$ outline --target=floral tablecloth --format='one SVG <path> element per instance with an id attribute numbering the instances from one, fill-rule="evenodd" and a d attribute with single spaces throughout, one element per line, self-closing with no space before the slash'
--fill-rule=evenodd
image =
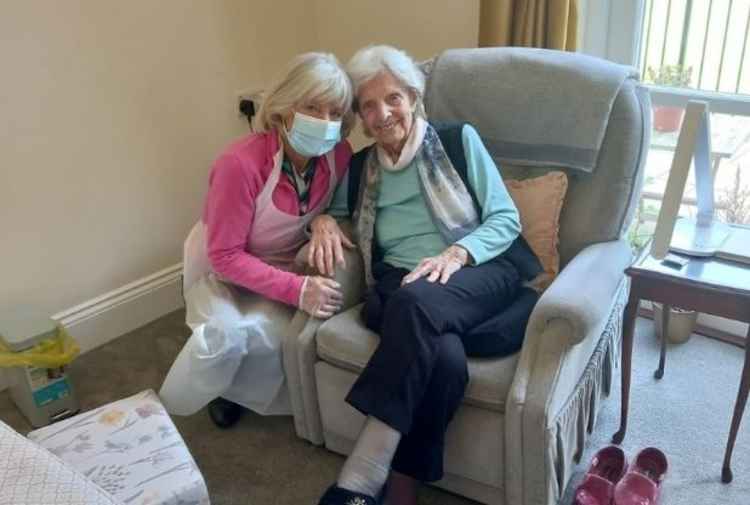
<path id="1" fill-rule="evenodd" d="M 150 389 L 135 395 L 29 433 L 28 437 L 68 463 L 126 505 L 210 505 L 208 494 L 204 480 L 191 454 L 156 394 Z"/>

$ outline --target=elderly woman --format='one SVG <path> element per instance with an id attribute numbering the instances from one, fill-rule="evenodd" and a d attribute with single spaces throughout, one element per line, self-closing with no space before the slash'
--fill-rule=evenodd
<path id="1" fill-rule="evenodd" d="M 211 400 L 208 411 L 216 425 L 227 428 L 237 422 L 245 407 L 264 414 L 290 414 L 280 354 L 280 337 L 297 307 L 320 319 L 330 317 L 339 307 L 342 299 L 338 284 L 325 276 L 303 276 L 292 270 L 294 258 L 308 237 L 305 231 L 312 219 L 327 209 L 335 189 L 346 173 L 352 152 L 345 138 L 355 118 L 351 112 L 352 90 L 348 76 L 333 55 L 312 52 L 295 57 L 285 74 L 269 89 L 258 115 L 258 131 L 236 141 L 218 157 L 211 171 L 202 219 L 192 230 L 185 244 L 184 284 L 187 324 L 194 331 L 166 378 L 160 394 L 170 412 L 182 415 L 193 414 Z M 342 247 L 339 237 L 317 238 L 323 251 Z M 321 261 L 332 265 L 333 259 L 322 254 Z"/>
<path id="2" fill-rule="evenodd" d="M 538 260 L 519 237 L 521 228 L 518 213 L 487 150 L 471 125 L 437 128 L 426 121 L 422 100 L 425 84 L 421 71 L 405 53 L 389 46 L 375 46 L 358 51 L 346 68 L 353 82 L 356 109 L 367 133 L 376 143 L 353 156 L 347 183 L 338 190 L 330 214 L 337 217 L 353 215 L 356 240 L 365 260 L 366 277 L 370 288 L 362 314 L 368 327 L 380 333 L 380 343 L 346 400 L 368 418 L 337 482 L 321 497 L 321 505 L 373 504 L 389 475 L 388 505 L 416 504 L 417 482 L 442 479 L 445 431 L 461 401 L 468 381 L 466 353 L 485 355 L 517 351 L 527 316 L 537 296 L 522 287 L 522 281 L 539 272 Z M 314 236 L 342 234 L 332 216 L 319 216 L 312 224 Z M 508 318 L 508 307 L 517 317 Z"/>

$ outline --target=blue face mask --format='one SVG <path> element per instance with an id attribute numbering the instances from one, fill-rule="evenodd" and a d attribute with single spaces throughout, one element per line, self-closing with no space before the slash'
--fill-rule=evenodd
<path id="1" fill-rule="evenodd" d="M 341 138 L 341 121 L 329 121 L 316 118 L 296 112 L 294 116 L 292 127 L 290 131 L 284 131 L 291 147 L 299 154 L 306 157 L 315 157 L 326 153 L 334 148 Z"/>

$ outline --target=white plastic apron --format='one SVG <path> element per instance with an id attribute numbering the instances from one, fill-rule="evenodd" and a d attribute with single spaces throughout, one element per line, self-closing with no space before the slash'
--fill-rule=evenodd
<path id="1" fill-rule="evenodd" d="M 291 409 L 285 384 L 281 356 L 281 338 L 296 309 L 220 280 L 211 270 L 206 252 L 205 225 L 199 221 L 190 232 L 184 247 L 183 284 L 186 306 L 186 323 L 194 331 L 172 366 L 160 391 L 161 400 L 172 415 L 191 415 L 215 398 L 221 396 L 262 414 L 291 414 Z M 290 271 L 297 252 L 306 241 L 305 227 L 330 204 L 337 181 L 333 150 L 326 155 L 330 176 L 327 192 L 316 207 L 303 216 L 292 216 L 277 209 L 273 202 L 272 195 L 282 173 L 281 165 L 283 150 L 274 157 L 274 167 L 264 187 L 256 199 L 256 210 L 246 250 L 263 261 Z"/>

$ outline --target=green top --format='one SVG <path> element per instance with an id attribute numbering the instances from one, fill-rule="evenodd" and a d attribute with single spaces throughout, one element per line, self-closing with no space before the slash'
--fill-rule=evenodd
<path id="1" fill-rule="evenodd" d="M 439 254 L 448 246 L 434 223 L 421 192 L 416 163 L 412 162 L 399 172 L 391 172 L 382 169 L 380 191 L 377 203 L 377 214 L 375 226 L 375 239 L 383 252 L 385 261 L 395 266 L 413 269 L 423 258 Z M 484 263 L 504 252 L 518 236 L 521 231 L 519 214 L 502 180 L 498 169 L 474 128 L 466 124 L 462 131 L 462 141 L 467 164 L 467 178 L 482 209 L 479 228 L 455 243 L 468 250 L 475 265 Z M 348 181 L 346 177 L 338 187 L 328 211 L 334 217 L 348 217 L 347 196 Z"/>
<path id="2" fill-rule="evenodd" d="M 448 246 L 435 225 L 421 193 L 417 164 L 413 162 L 402 170 L 394 172 L 382 170 L 381 175 L 381 184 L 377 202 L 377 216 L 375 224 L 375 235 L 377 242 L 384 253 L 383 261 L 391 265 L 412 270 L 422 258 L 439 254 Z"/>

